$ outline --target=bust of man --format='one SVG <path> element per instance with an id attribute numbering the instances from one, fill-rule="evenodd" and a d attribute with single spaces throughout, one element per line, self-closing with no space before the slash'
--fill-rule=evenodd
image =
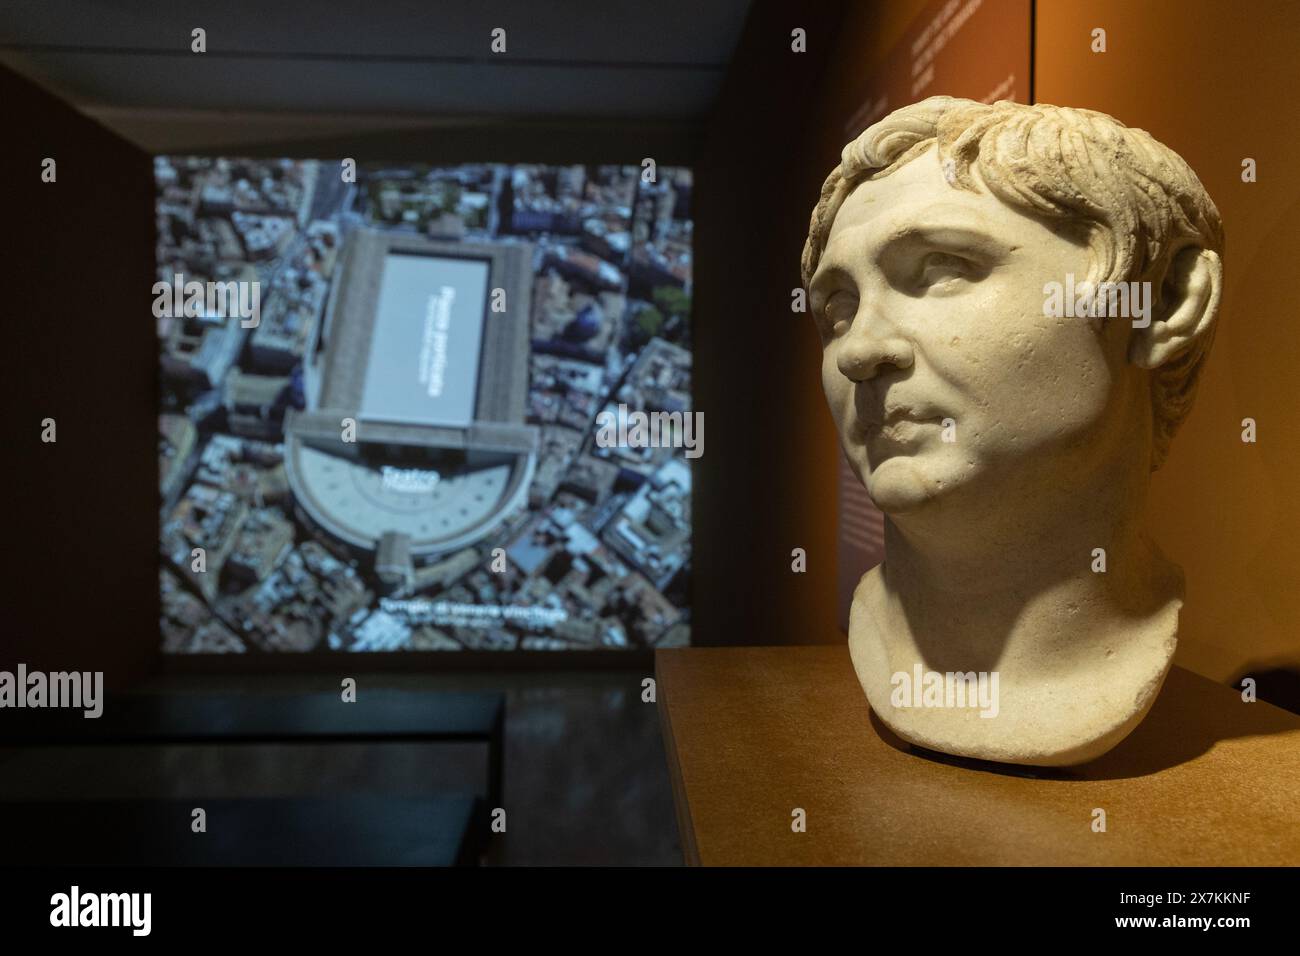
<path id="1" fill-rule="evenodd" d="M 1195 385 L 1211 344 L 1222 284 L 1222 229 L 1217 209 L 1187 163 L 1148 134 L 1089 110 L 935 97 L 891 113 L 847 145 L 820 193 L 802 258 L 802 276 L 823 348 L 823 387 L 848 461 L 885 517 L 885 562 L 862 577 L 853 597 L 849 641 L 855 671 L 877 716 L 904 740 L 933 750 L 994 761 L 1047 766 L 1083 763 L 1113 748 L 1146 716 L 1172 662 L 1183 593 L 1182 571 L 1162 554 L 1143 526 L 1149 482 L 1191 406 Z"/>

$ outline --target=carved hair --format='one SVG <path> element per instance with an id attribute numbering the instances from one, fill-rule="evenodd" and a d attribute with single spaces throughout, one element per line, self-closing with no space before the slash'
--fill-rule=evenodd
<path id="1" fill-rule="evenodd" d="M 827 177 L 812 216 L 801 263 L 802 281 L 807 288 L 820 260 L 835 216 L 847 196 L 862 182 L 886 177 L 936 144 L 945 177 L 953 188 L 979 190 L 970 168 L 978 161 L 983 184 L 1003 202 L 1041 216 L 1076 222 L 1084 231 L 1093 256 L 1093 281 L 1151 281 L 1155 301 L 1162 299 L 1160 283 L 1174 256 L 1190 245 L 1223 254 L 1223 231 L 1218 211 L 1194 172 L 1178 155 L 1143 130 L 1129 128 L 1108 115 L 1089 110 L 999 101 L 991 105 L 940 95 L 900 109 L 877 122 L 844 147 L 840 163 Z M 1151 375 L 1153 422 L 1152 471 L 1164 462 L 1172 437 L 1190 411 L 1199 373 L 1213 340 L 1214 322 L 1206 330 Z"/>

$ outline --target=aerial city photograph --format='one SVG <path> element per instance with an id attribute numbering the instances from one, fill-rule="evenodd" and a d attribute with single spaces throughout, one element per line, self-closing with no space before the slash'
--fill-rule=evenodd
<path id="1" fill-rule="evenodd" d="M 677 441 L 617 444 L 599 440 L 598 419 L 644 412 L 677 427 L 691 415 L 692 180 L 690 170 L 647 166 L 427 165 L 169 156 L 155 158 L 157 259 L 154 312 L 159 342 L 160 593 L 164 652 L 175 654 L 359 651 L 614 650 L 688 645 L 692 461 Z"/>

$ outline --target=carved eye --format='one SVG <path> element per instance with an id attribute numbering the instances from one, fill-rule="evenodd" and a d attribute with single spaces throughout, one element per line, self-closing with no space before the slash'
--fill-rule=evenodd
<path id="1" fill-rule="evenodd" d="M 825 325 L 833 335 L 843 334 L 851 325 L 858 308 L 858 298 L 855 293 L 847 290 L 840 290 L 829 296 L 824 307 L 824 315 Z"/>
<path id="2" fill-rule="evenodd" d="M 922 262 L 919 279 L 919 284 L 922 288 L 940 291 L 951 289 L 957 282 L 967 279 L 971 276 L 971 263 L 957 255 L 941 252 L 932 252 L 927 254 Z"/>

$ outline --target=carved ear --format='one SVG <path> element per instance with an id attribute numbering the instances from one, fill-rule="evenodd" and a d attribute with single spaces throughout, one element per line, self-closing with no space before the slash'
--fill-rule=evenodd
<path id="1" fill-rule="evenodd" d="M 1222 291 L 1222 264 L 1217 252 L 1189 245 L 1174 256 L 1161 285 L 1159 304 L 1148 327 L 1134 327 L 1129 346 L 1129 358 L 1134 364 L 1147 369 L 1157 368 L 1183 352 L 1199 338 L 1209 332 L 1217 315 Z"/>

